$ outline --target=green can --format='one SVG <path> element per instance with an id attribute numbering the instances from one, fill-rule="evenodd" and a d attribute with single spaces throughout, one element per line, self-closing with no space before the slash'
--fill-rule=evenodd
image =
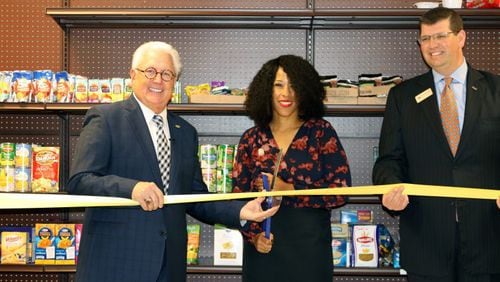
<path id="1" fill-rule="evenodd" d="M 13 166 L 15 161 L 15 143 L 10 143 L 6 142 L 4 143 L 0 143 L 0 164 L 3 166 Z"/>
<path id="2" fill-rule="evenodd" d="M 217 168 L 217 145 L 211 144 L 204 144 L 200 145 L 199 153 L 200 163 L 201 168 Z"/>
<path id="3" fill-rule="evenodd" d="M 227 169 L 231 169 L 232 171 L 234 159 L 235 145 L 225 144 L 219 144 L 217 148 L 217 168 Z"/>

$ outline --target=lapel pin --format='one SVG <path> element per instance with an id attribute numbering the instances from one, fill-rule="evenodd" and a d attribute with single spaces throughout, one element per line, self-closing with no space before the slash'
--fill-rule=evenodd
<path id="1" fill-rule="evenodd" d="M 476 86 L 472 86 L 472 89 L 476 91 L 478 90 Z"/>
<path id="2" fill-rule="evenodd" d="M 177 124 L 174 126 L 177 128 L 181 128 L 181 126 Z"/>
<path id="3" fill-rule="evenodd" d="M 416 96 L 415 97 L 416 102 L 419 103 L 420 103 L 429 97 L 433 94 L 433 91 L 429 88 L 427 89 Z"/>

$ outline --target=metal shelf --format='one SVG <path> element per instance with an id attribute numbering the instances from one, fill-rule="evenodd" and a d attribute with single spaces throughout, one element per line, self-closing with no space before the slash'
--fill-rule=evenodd
<path id="1" fill-rule="evenodd" d="M 76 27 L 80 26 L 89 27 L 103 27 L 103 25 L 114 27 L 131 27 L 135 26 L 162 27 L 196 27 L 207 28 L 222 27 L 229 28 L 233 27 L 260 28 L 310 28 L 312 17 L 312 10 L 270 10 L 226 9 L 167 9 L 121 8 L 46 8 L 46 15 L 53 17 L 56 22 L 62 27 Z"/>
<path id="2" fill-rule="evenodd" d="M 125 8 L 46 8 L 46 14 L 54 19 L 62 28 L 75 27 L 132 27 L 136 26 L 163 27 L 235 28 L 277 28 L 300 29 L 332 29 L 339 28 L 348 29 L 401 28 L 417 28 L 419 17 L 427 10 L 421 9 L 323 9 L 283 10 L 217 9 L 163 9 Z M 500 9 L 458 9 L 457 11 L 462 17 L 466 27 L 495 28 L 500 27 Z"/>
<path id="3" fill-rule="evenodd" d="M 76 272 L 76 265 L 0 265 L 0 272 L 35 272 L 40 273 L 44 272 L 49 273 L 59 273 L 63 272 L 68 273 L 72 273 Z M 404 270 L 389 268 L 334 268 L 334 275 L 339 276 L 392 276 L 404 276 L 405 274 Z M 233 274 L 238 275 L 242 273 L 242 268 L 235 266 L 187 266 L 187 274 Z"/>
<path id="4" fill-rule="evenodd" d="M 84 114 L 89 108 L 99 104 L 85 103 L 49 103 L 45 104 L 35 103 L 0 103 L 0 112 L 10 112 L 17 113 L 21 112 L 42 113 L 59 113 Z M 245 115 L 246 113 L 243 104 L 169 104 L 168 109 L 178 114 L 195 115 Z M 326 105 L 326 115 L 370 116 L 381 116 L 385 109 L 385 105 Z"/>

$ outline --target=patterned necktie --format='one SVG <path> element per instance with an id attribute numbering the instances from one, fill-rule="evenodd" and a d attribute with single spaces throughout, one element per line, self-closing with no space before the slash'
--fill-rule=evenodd
<path id="1" fill-rule="evenodd" d="M 450 86 L 452 81 L 451 77 L 444 78 L 445 86 L 441 94 L 441 103 L 440 112 L 443 128 L 451 150 L 453 156 L 455 156 L 458 146 L 460 138 L 460 132 L 458 114 L 457 107 L 455 99 L 454 94 Z"/>
<path id="2" fill-rule="evenodd" d="M 163 129 L 163 118 L 159 115 L 154 115 L 153 121 L 157 127 L 157 131 L 156 133 L 157 137 L 158 151 L 157 155 L 163 184 L 165 193 L 167 192 L 169 181 L 170 159 L 170 150 L 167 139 L 165 133 Z"/>

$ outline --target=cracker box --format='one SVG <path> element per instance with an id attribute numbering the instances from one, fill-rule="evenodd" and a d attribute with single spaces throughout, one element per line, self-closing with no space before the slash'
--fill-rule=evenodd
<path id="1" fill-rule="evenodd" d="M 29 256 L 29 246 L 28 240 L 29 236 L 27 232 L 4 231 L 0 233 L 1 241 L 1 264 L 27 264 Z"/>
<path id="2" fill-rule="evenodd" d="M 54 193 L 59 191 L 59 166 L 60 162 L 59 147 L 33 147 L 32 150 L 32 192 L 37 193 Z"/>
<path id="3" fill-rule="evenodd" d="M 220 225 L 216 225 L 214 229 L 214 265 L 225 265 L 242 266 L 243 245 L 243 241 L 241 233 L 239 231 L 230 229 Z"/>
<path id="4" fill-rule="evenodd" d="M 75 224 L 71 224 L 55 224 L 55 258 L 55 264 L 70 265 L 74 265 L 75 263 L 76 252 L 75 231 Z"/>
<path id="5" fill-rule="evenodd" d="M 55 264 L 55 254 L 54 235 L 55 225 L 51 224 L 37 223 L 35 226 L 34 244 L 35 254 L 34 261 L 35 259 L 35 264 Z"/>

